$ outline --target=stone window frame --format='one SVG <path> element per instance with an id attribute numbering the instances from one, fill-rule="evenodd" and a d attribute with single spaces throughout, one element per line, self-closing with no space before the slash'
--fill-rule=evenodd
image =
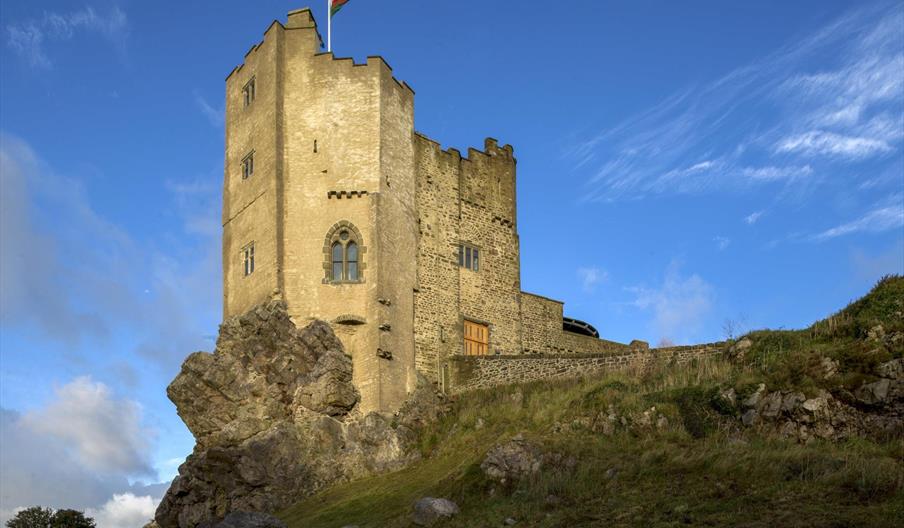
<path id="1" fill-rule="evenodd" d="M 481 248 L 474 244 L 462 241 L 460 241 L 458 248 L 458 267 L 469 270 L 469 271 L 478 272 L 480 271 L 481 258 L 480 255 L 484 253 Z M 471 250 L 470 252 L 478 258 L 472 258 L 470 265 L 466 266 L 465 258 L 467 250 Z"/>
<path id="2" fill-rule="evenodd" d="M 253 241 L 243 247 L 241 251 L 242 259 L 243 278 L 249 276 L 254 273 L 255 259 L 255 243 Z"/>
<path id="3" fill-rule="evenodd" d="M 243 107 L 246 108 L 250 106 L 254 102 L 256 94 L 256 77 L 252 76 L 243 86 L 242 90 L 243 102 Z"/>
<path id="4" fill-rule="evenodd" d="M 332 284 L 336 285 L 347 284 L 359 284 L 365 282 L 365 275 L 366 267 L 365 256 L 367 252 L 367 248 L 363 242 L 363 237 L 355 225 L 351 222 L 345 220 L 341 220 L 333 225 L 328 231 L 324 241 L 323 250 L 323 261 L 324 277 L 322 281 L 325 284 Z M 352 241 L 357 245 L 358 251 L 358 275 L 357 280 L 333 280 L 332 273 L 332 247 L 335 242 L 339 242 L 345 246 Z M 343 232 L 347 232 L 350 236 L 344 241 L 339 238 Z M 343 255 L 345 255 L 345 251 L 343 247 Z"/>

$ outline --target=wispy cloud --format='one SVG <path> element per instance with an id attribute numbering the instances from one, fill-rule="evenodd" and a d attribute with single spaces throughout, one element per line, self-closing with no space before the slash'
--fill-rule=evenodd
<path id="1" fill-rule="evenodd" d="M 716 236 L 712 239 L 716 244 L 718 249 L 721 251 L 725 250 L 729 246 L 731 242 L 729 238 L 722 236 Z"/>
<path id="2" fill-rule="evenodd" d="M 581 280 L 582 288 L 585 292 L 593 292 L 599 283 L 608 279 L 608 272 L 598 267 L 582 267 L 577 270 L 578 275 Z"/>
<path id="3" fill-rule="evenodd" d="M 202 113 L 208 120 L 213 127 L 220 127 L 224 126 L 225 112 L 223 108 L 217 109 L 210 105 L 204 97 L 196 90 L 193 93 L 196 104 Z"/>
<path id="4" fill-rule="evenodd" d="M 853 137 L 820 130 L 815 130 L 785 138 L 777 144 L 776 149 L 779 152 L 801 153 L 809 155 L 825 155 L 856 159 L 866 158 L 878 153 L 890 152 L 892 148 L 885 140 L 866 137 Z"/>
<path id="5" fill-rule="evenodd" d="M 879 204 L 857 219 L 826 230 L 811 237 L 814 241 L 824 241 L 850 234 L 869 232 L 875 233 L 904 228 L 904 195 L 897 194 Z"/>
<path id="6" fill-rule="evenodd" d="M 765 58 L 735 70 L 715 81 L 681 90 L 650 109 L 574 145 L 567 154 L 579 170 L 588 172 L 588 200 L 608 201 L 640 198 L 657 194 L 694 193 L 744 189 L 754 186 L 811 186 L 823 180 L 812 176 L 851 177 L 842 165 L 899 154 L 904 131 L 904 47 L 899 29 L 904 25 L 904 4 L 886 2 L 855 10 L 806 38 L 795 40 Z"/>
<path id="7" fill-rule="evenodd" d="M 756 211 L 744 217 L 744 221 L 749 225 L 753 225 L 762 217 L 765 211 Z"/>
<path id="8" fill-rule="evenodd" d="M 7 45 L 32 66 L 36 68 L 51 68 L 53 64 L 45 46 L 49 42 L 61 42 L 71 40 L 79 33 L 98 33 L 122 52 L 129 28 L 127 15 L 115 5 L 107 14 L 99 14 L 90 6 L 69 13 L 45 12 L 41 18 L 31 19 L 6 25 Z"/>

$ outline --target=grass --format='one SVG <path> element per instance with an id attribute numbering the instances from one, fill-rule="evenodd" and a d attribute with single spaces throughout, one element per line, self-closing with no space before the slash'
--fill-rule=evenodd
<path id="1" fill-rule="evenodd" d="M 720 402 L 717 393 L 730 385 L 742 396 L 764 382 L 770 389 L 835 390 L 869 379 L 878 360 L 904 356 L 902 348 L 866 339 L 870 330 L 880 323 L 888 333 L 904 329 L 904 279 L 892 276 L 881 281 L 867 297 L 805 330 L 752 332 L 749 337 L 755 342 L 742 362 L 700 361 L 678 367 L 664 363 L 646 371 L 612 372 L 593 379 L 515 385 L 461 395 L 451 412 L 420 435 L 423 460 L 403 470 L 339 485 L 299 503 L 280 514 L 291 528 L 408 527 L 412 503 L 422 496 L 447 497 L 461 506 L 461 514 L 440 526 L 455 527 L 498 527 L 509 517 L 518 520 L 517 526 L 555 527 L 566 526 L 664 527 L 677 526 L 813 527 L 904 526 L 904 443 L 900 438 L 881 441 L 854 439 L 840 443 L 817 441 L 803 445 L 789 440 L 759 436 L 738 426 L 737 410 Z M 489 448 L 519 433 L 570 463 L 552 464 L 510 489 L 499 488 L 483 476 L 479 466 Z M 655 406 L 654 415 L 666 417 L 667 425 L 625 426 L 619 421 L 603 433 L 610 411 L 632 422 Z M 840 374 L 833 380 L 825 380 L 820 362 L 824 356 L 839 362 Z"/>

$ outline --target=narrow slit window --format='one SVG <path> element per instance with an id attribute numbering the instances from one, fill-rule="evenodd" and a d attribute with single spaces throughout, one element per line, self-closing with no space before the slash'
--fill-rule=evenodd
<path id="1" fill-rule="evenodd" d="M 244 106 L 247 107 L 254 101 L 255 97 L 255 79 L 253 76 L 244 86 L 242 91 L 243 93 Z"/>
<path id="2" fill-rule="evenodd" d="M 247 179 L 253 175 L 254 169 L 254 153 L 253 151 L 242 159 L 242 179 Z"/>

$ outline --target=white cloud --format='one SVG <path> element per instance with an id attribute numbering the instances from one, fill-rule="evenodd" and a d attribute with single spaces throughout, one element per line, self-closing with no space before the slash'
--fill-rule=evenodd
<path id="1" fill-rule="evenodd" d="M 84 513 L 95 520 L 97 528 L 140 528 L 153 519 L 157 505 L 160 499 L 149 496 L 136 496 L 132 493 L 116 494 L 100 508 L 90 508 Z"/>
<path id="2" fill-rule="evenodd" d="M 130 484 L 131 475 L 113 470 L 101 471 L 83 464 L 77 453 L 80 447 L 73 445 L 72 434 L 59 435 L 34 426 L 39 417 L 54 418 L 55 414 L 46 417 L 45 409 L 57 407 L 60 402 L 56 400 L 45 407 L 24 415 L 0 407 L 0 526 L 4 524 L 18 509 L 38 505 L 55 508 L 69 508 L 81 511 L 91 507 L 100 507 L 115 494 L 131 493 L 136 496 L 150 496 L 159 501 L 169 483 L 146 485 L 138 482 Z M 126 400 L 117 400 L 110 396 L 113 409 L 127 410 L 134 405 Z M 88 428 L 99 422 L 98 418 L 89 416 L 83 427 Z M 148 465 L 147 461 L 125 465 L 140 467 Z M 83 410 L 78 416 L 67 419 L 70 423 L 86 414 Z M 77 434 L 74 442 L 84 441 Z M 100 422 L 108 421 L 101 417 Z"/>
<path id="3" fill-rule="evenodd" d="M 592 292 L 598 283 L 607 280 L 608 276 L 607 272 L 597 267 L 580 267 L 577 271 L 582 283 L 583 290 L 587 292 Z"/>
<path id="4" fill-rule="evenodd" d="M 79 32 L 100 34 L 121 51 L 129 29 L 127 17 L 123 11 L 115 6 L 105 15 L 98 14 L 91 6 L 67 13 L 45 12 L 42 18 L 6 25 L 7 45 L 32 66 L 38 68 L 51 68 L 53 64 L 44 46 L 50 41 L 69 41 Z"/>
<path id="5" fill-rule="evenodd" d="M 825 155 L 853 159 L 863 159 L 878 153 L 884 153 L 892 150 L 891 146 L 883 140 L 873 139 L 865 137 L 852 137 L 819 130 L 815 130 L 785 138 L 776 145 L 776 151 L 781 152 L 797 152 L 809 155 Z"/>
<path id="6" fill-rule="evenodd" d="M 753 225 L 761 218 L 765 211 L 756 211 L 746 216 L 743 220 L 749 225 Z"/>
<path id="7" fill-rule="evenodd" d="M 154 473 L 147 458 L 151 432 L 141 426 L 141 410 L 137 403 L 127 400 L 116 400 L 106 385 L 94 382 L 89 377 L 80 377 L 56 390 L 56 399 L 45 408 L 25 414 L 22 422 L 32 430 L 58 439 L 68 445 L 74 458 L 87 469 L 101 473 L 119 473 L 133 475 Z"/>
<path id="8" fill-rule="evenodd" d="M 717 246 L 720 251 L 725 250 L 729 246 L 731 241 L 729 238 L 721 236 L 716 236 L 712 239 L 717 245 Z"/>
<path id="9" fill-rule="evenodd" d="M 875 233 L 904 228 L 904 197 L 899 194 L 872 209 L 859 218 L 826 230 L 811 237 L 815 241 L 824 241 L 838 237 L 855 233 L 870 232 Z"/>
<path id="10" fill-rule="evenodd" d="M 653 312 L 652 326 L 658 337 L 657 341 L 666 341 L 680 343 L 690 342 L 696 336 L 710 312 L 715 298 L 714 288 L 697 274 L 683 276 L 680 271 L 680 264 L 674 260 L 667 268 L 663 283 L 659 287 L 651 288 L 640 286 L 627 289 L 636 296 L 631 304 L 641 310 Z"/>

